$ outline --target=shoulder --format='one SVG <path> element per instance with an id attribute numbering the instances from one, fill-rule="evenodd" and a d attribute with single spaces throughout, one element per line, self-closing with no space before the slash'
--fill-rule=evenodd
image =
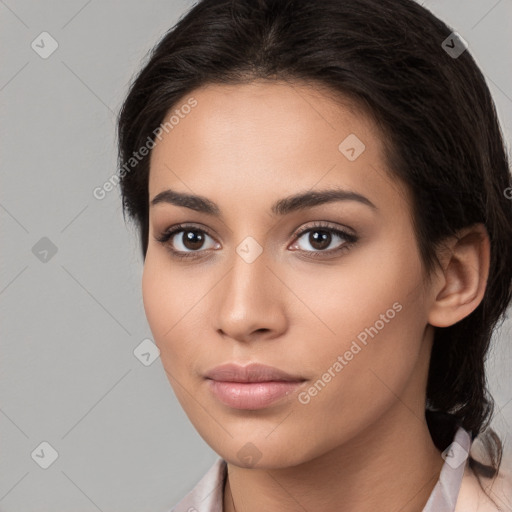
<path id="1" fill-rule="evenodd" d="M 455 512 L 512 512 L 512 473 L 507 469 L 501 468 L 497 476 L 493 479 L 480 476 L 481 486 L 475 473 L 467 463 L 464 473 L 455 509 Z"/>

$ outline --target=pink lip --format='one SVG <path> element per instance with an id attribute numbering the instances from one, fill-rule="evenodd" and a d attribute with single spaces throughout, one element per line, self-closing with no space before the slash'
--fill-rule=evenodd
<path id="1" fill-rule="evenodd" d="M 205 377 L 216 381 L 245 383 L 250 382 L 288 381 L 294 381 L 296 382 L 306 380 L 299 376 L 294 376 L 279 369 L 269 366 L 256 363 L 252 363 L 245 366 L 233 363 L 228 363 L 214 368 L 206 373 Z"/>
<path id="2" fill-rule="evenodd" d="M 289 374 L 279 369 L 254 363 L 246 366 L 242 366 L 235 364 L 227 364 L 219 366 L 206 373 L 206 377 L 211 391 L 222 403 L 236 409 L 260 409 L 268 406 L 277 400 L 287 395 L 303 383 L 306 379 Z"/>

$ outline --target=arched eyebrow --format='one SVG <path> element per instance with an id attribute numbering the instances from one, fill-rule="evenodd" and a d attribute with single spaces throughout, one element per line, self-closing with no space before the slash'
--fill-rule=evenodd
<path id="1" fill-rule="evenodd" d="M 364 196 L 356 192 L 339 188 L 331 188 L 322 190 L 311 190 L 299 193 L 278 200 L 271 206 L 271 214 L 279 216 L 283 216 L 290 213 L 320 205 L 337 201 L 357 201 L 369 207 L 374 211 L 378 210 L 374 203 Z M 221 211 L 218 205 L 214 202 L 203 196 L 180 192 L 170 189 L 166 189 L 157 194 L 150 202 L 151 207 L 161 203 L 166 203 L 191 209 L 199 212 L 218 217 L 222 217 Z"/>

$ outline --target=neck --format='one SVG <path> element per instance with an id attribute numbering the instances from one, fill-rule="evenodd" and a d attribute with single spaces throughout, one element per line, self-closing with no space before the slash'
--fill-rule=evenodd
<path id="1" fill-rule="evenodd" d="M 262 510 L 270 512 L 294 512 L 298 510 L 368 512 L 378 510 L 399 510 L 403 512 L 421 512 L 437 481 L 444 461 L 431 439 L 423 412 L 413 411 L 398 400 L 396 406 L 364 431 L 360 432 L 347 443 L 317 458 L 292 467 L 274 469 L 242 468 L 228 463 L 228 475 L 224 497 L 224 512 L 258 512 Z"/>

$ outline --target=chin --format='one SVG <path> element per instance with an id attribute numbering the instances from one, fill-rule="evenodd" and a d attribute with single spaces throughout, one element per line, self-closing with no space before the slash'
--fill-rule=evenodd
<path id="1" fill-rule="evenodd" d="M 267 433 L 260 437 L 253 435 L 247 435 L 247 430 L 245 435 L 235 436 L 224 443 L 220 445 L 218 439 L 213 440 L 205 438 L 205 440 L 209 445 L 218 455 L 231 464 L 235 466 L 249 469 L 253 468 L 262 469 L 277 469 L 290 467 L 298 465 L 314 457 L 313 453 L 308 453 L 308 449 L 312 452 L 315 448 L 301 445 L 300 451 L 293 447 L 286 440 L 291 438 L 283 431 L 280 436 L 272 434 L 269 438 Z"/>

